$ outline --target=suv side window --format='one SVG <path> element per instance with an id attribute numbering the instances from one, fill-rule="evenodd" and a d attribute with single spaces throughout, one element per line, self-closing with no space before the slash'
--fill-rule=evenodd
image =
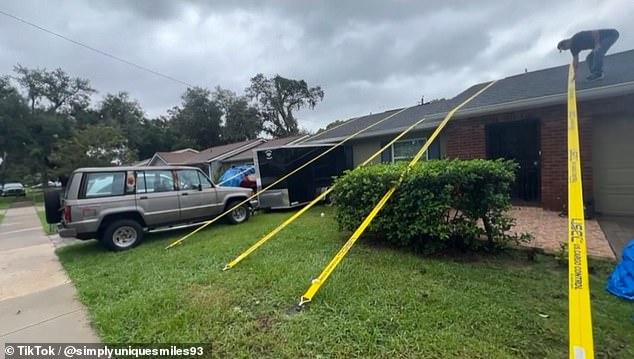
<path id="1" fill-rule="evenodd" d="M 208 189 L 213 187 L 212 183 L 211 182 L 202 172 L 198 171 L 197 170 L 198 174 L 199 180 L 202 186 L 202 189 Z"/>
<path id="2" fill-rule="evenodd" d="M 145 172 L 143 171 L 137 171 L 136 186 L 136 193 L 147 193 L 146 186 L 145 176 Z"/>
<path id="3" fill-rule="evenodd" d="M 119 196 L 124 194 L 125 190 L 125 172 L 105 172 L 101 173 L 86 173 L 84 194 L 83 198 L 92 198 L 114 196 Z"/>
<path id="4" fill-rule="evenodd" d="M 178 172 L 179 186 L 180 190 L 197 190 L 200 184 L 200 180 L 198 176 L 198 170 L 179 170 Z"/>
<path id="5" fill-rule="evenodd" d="M 168 170 L 154 170 L 156 171 L 149 170 L 149 171 L 137 172 L 137 193 L 143 193 L 166 192 L 173 191 L 175 190 L 173 176 L 172 172 Z M 145 188 L 140 188 L 141 182 L 142 182 Z M 143 180 L 140 178 L 143 177 Z"/>

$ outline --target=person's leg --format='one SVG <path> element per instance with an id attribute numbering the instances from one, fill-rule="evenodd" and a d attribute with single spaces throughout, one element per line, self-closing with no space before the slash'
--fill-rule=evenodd
<path id="1" fill-rule="evenodd" d="M 586 59 L 586 63 L 588 67 L 590 73 L 593 73 L 594 67 L 593 55 L 594 51 L 592 51 L 587 55 Z"/>
<path id="2" fill-rule="evenodd" d="M 615 43 L 619 36 L 618 32 L 614 32 L 614 34 L 605 37 L 601 40 L 599 49 L 594 51 L 593 60 L 593 67 L 591 71 L 594 75 L 599 75 L 603 74 L 603 60 L 604 56 L 612 45 Z"/>

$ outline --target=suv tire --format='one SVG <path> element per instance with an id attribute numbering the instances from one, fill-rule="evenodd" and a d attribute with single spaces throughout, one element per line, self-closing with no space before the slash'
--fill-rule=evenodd
<path id="1" fill-rule="evenodd" d="M 133 220 L 121 219 L 123 220 L 117 220 L 112 222 L 107 225 L 100 239 L 105 246 L 111 250 L 116 251 L 121 251 L 130 249 L 140 244 L 143 238 L 143 229 L 137 221 Z"/>
<path id="2" fill-rule="evenodd" d="M 60 190 L 52 190 L 44 193 L 44 201 L 46 220 L 48 224 L 55 224 L 60 222 L 62 217 L 61 211 Z"/>
<path id="3" fill-rule="evenodd" d="M 226 215 L 227 221 L 231 224 L 238 224 L 246 222 L 250 216 L 250 207 L 245 203 L 239 207 L 235 209 Z M 227 210 L 237 205 L 242 200 L 234 200 L 227 203 L 226 210 Z"/>

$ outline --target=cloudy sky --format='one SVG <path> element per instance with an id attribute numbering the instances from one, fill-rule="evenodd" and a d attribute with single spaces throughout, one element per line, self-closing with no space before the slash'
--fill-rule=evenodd
<path id="1" fill-rule="evenodd" d="M 333 121 L 414 104 L 424 95 L 425 99 L 451 97 L 475 83 L 567 63 L 571 55 L 556 51 L 556 42 L 581 30 L 608 27 L 619 29 L 621 36 L 610 52 L 634 49 L 634 0 L 523 1 L 461 1 L 299 0 L 259 1 L 93 0 L 89 1 L 59 0 L 2 0 L 0 10 L 98 49 L 193 85 L 212 88 L 218 85 L 241 94 L 256 73 L 302 79 L 325 90 L 325 98 L 314 111 L 303 111 L 298 114 L 301 127 L 314 130 Z M 0 14 L 0 74 L 10 74 L 15 64 L 31 67 L 61 68 L 73 76 L 88 78 L 99 93 L 96 100 L 108 92 L 127 91 L 142 104 L 149 116 L 157 116 L 179 103 L 186 86 L 111 59 L 27 25 Z"/>

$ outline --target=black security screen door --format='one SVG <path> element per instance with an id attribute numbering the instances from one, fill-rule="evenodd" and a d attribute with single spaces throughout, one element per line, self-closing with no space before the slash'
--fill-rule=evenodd
<path id="1" fill-rule="evenodd" d="M 513 160 L 519 164 L 516 181 L 512 189 L 512 195 L 514 199 L 531 202 L 540 200 L 540 122 L 536 119 L 491 124 L 486 126 L 486 137 L 487 159 L 494 159 L 502 158 Z"/>

